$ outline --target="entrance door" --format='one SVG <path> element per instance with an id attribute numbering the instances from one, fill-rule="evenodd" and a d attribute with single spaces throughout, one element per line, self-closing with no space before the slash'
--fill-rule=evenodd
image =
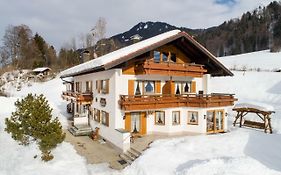
<path id="1" fill-rule="evenodd" d="M 133 112 L 131 113 L 126 113 L 125 116 L 125 130 L 126 130 L 132 133 L 146 134 L 146 113 L 144 112 Z"/>
<path id="2" fill-rule="evenodd" d="M 222 132 L 224 131 L 224 124 L 223 126 L 224 120 L 224 111 L 222 110 L 213 110 L 211 111 L 207 111 L 207 132 L 213 133 Z"/>

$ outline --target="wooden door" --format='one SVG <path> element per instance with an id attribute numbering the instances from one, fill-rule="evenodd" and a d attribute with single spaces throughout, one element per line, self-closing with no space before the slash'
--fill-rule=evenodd
<path id="1" fill-rule="evenodd" d="M 207 119 L 206 117 L 207 123 L 207 128 L 206 128 L 208 133 L 214 133 L 223 132 L 224 130 L 224 110 L 209 110 L 211 111 L 207 111 Z"/>
<path id="2" fill-rule="evenodd" d="M 136 133 L 138 133 L 142 135 L 146 134 L 147 130 L 146 112 L 132 112 L 130 113 L 126 113 L 125 116 L 125 130 L 129 132 Z"/>

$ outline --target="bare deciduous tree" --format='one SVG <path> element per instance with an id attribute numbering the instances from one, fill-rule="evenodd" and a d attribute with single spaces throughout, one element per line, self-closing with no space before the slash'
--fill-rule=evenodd
<path id="1" fill-rule="evenodd" d="M 98 21 L 97 21 L 95 26 L 94 27 L 91 31 L 94 37 L 94 39 L 95 37 L 97 41 L 101 39 L 105 38 L 106 29 L 106 25 L 107 23 L 105 18 L 103 17 L 99 17 Z"/>

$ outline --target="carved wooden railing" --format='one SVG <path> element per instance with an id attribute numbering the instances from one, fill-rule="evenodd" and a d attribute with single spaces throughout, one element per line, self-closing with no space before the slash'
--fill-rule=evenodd
<path id="1" fill-rule="evenodd" d="M 168 75 L 185 76 L 202 77 L 204 73 L 208 72 L 207 71 L 204 67 L 203 65 L 190 63 L 189 64 L 185 63 L 164 62 L 163 62 L 146 61 L 136 66 L 136 72 L 140 74 L 161 74 Z"/>
<path id="2" fill-rule="evenodd" d="M 211 94 L 193 94 L 171 95 L 143 95 L 137 96 L 121 95 L 120 98 L 119 103 L 122 109 L 126 111 L 131 110 L 139 110 L 156 109 L 176 107 L 213 107 L 232 106 L 237 99 L 234 98 L 234 94 L 213 93 Z"/>
<path id="3" fill-rule="evenodd" d="M 62 98 L 68 100 L 73 99 L 77 101 L 87 101 L 91 102 L 93 100 L 93 96 L 92 92 L 83 92 L 67 91 L 63 91 L 62 94 Z"/>

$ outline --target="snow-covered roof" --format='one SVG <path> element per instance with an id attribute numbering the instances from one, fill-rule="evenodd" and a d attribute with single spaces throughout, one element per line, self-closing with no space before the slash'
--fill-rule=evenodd
<path id="1" fill-rule="evenodd" d="M 201 45 L 191 36 L 186 33 L 179 30 L 173 30 L 158 35 L 131 45 L 112 52 L 92 60 L 86 62 L 76 66 L 70 68 L 61 72 L 61 78 L 80 75 L 86 73 L 97 71 L 106 70 L 125 62 L 135 57 L 152 50 L 157 48 L 163 45 L 183 37 L 186 43 L 197 49 L 196 51 L 199 53 L 198 60 L 201 59 L 201 61 L 211 73 L 214 76 L 231 76 L 234 74 L 229 70 L 222 64 L 205 48 Z M 204 57 L 201 57 L 203 53 Z M 203 61 L 202 59 L 207 59 Z M 182 47 L 189 48 L 184 46 Z"/>
<path id="2" fill-rule="evenodd" d="M 167 32 L 153 37 L 139 42 L 131 45 L 112 52 L 103 56 L 97 58 L 93 60 L 88 61 L 79 65 L 75 66 L 61 72 L 61 77 L 65 77 L 70 76 L 77 73 L 92 69 L 98 67 L 127 55 L 137 51 L 145 47 L 147 47 L 161 41 L 165 39 L 175 35 L 181 32 L 180 30 L 174 30 Z"/>
<path id="3" fill-rule="evenodd" d="M 48 67 L 39 67 L 32 70 L 34 72 L 43 72 L 47 70 L 52 70 Z"/>
<path id="4" fill-rule="evenodd" d="M 239 103 L 234 106 L 233 109 L 238 109 L 242 108 L 251 109 L 256 109 L 262 111 L 271 112 L 275 111 L 274 110 L 273 106 L 271 106 L 267 104 L 255 102 L 252 102 L 248 103 Z"/>

